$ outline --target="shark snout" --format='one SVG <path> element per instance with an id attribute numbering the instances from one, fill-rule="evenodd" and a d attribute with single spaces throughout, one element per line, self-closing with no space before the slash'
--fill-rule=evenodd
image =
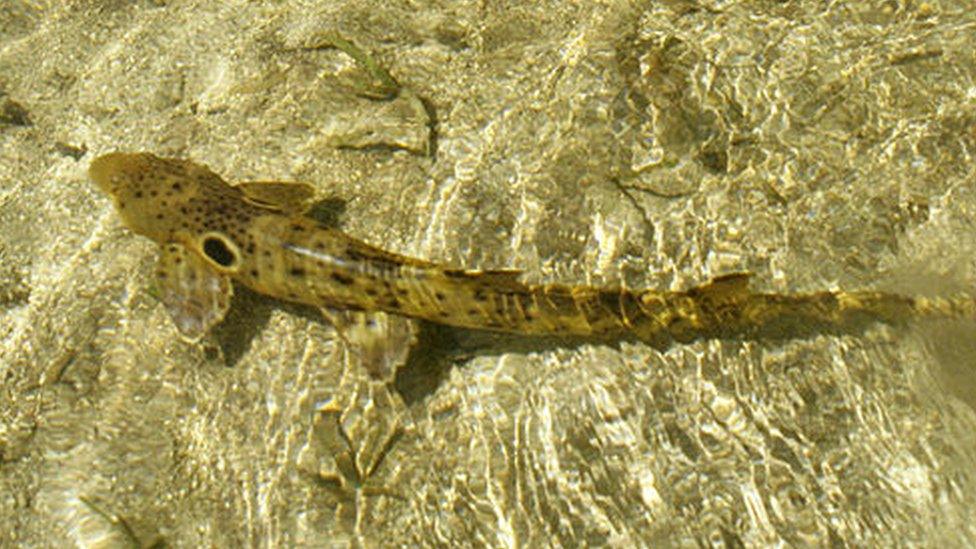
<path id="1" fill-rule="evenodd" d="M 114 188 L 113 181 L 123 168 L 129 155 L 117 152 L 100 156 L 91 161 L 89 168 L 89 176 L 101 190 L 110 194 L 114 192 Z"/>

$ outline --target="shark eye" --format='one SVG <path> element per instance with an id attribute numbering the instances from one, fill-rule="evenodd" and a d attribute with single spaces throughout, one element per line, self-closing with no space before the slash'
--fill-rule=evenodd
<path id="1" fill-rule="evenodd" d="M 209 234 L 204 236 L 202 243 L 202 250 L 204 255 L 220 266 L 226 268 L 234 268 L 238 260 L 238 255 L 236 252 L 236 246 L 228 242 L 224 237 L 214 234 Z"/>

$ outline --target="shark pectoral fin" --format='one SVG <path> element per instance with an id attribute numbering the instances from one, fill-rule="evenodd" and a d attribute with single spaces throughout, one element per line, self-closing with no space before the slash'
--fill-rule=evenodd
<path id="1" fill-rule="evenodd" d="M 203 260 L 182 246 L 175 244 L 168 244 L 163 246 L 157 266 L 156 275 L 161 300 L 180 333 L 187 338 L 194 341 L 198 340 L 223 319 L 229 308 L 233 290 L 229 277 L 218 273 Z"/>
<path id="2" fill-rule="evenodd" d="M 315 192 L 315 188 L 308 184 L 299 182 L 260 181 L 239 183 L 234 186 L 242 191 L 248 200 L 262 207 L 272 209 L 291 214 L 300 214 L 305 212 L 311 207 Z"/>

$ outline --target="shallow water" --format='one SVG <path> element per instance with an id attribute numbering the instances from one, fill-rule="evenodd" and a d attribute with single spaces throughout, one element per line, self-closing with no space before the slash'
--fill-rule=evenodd
<path id="1" fill-rule="evenodd" d="M 123 229 L 109 202 L 85 177 L 90 158 L 117 149 L 194 158 L 233 180 L 304 180 L 313 184 L 342 229 L 385 248 L 464 267 L 519 267 L 530 281 L 686 288 L 728 271 L 750 270 L 766 291 L 879 288 L 930 294 L 973 287 L 974 264 L 976 111 L 975 17 L 965 1 L 894 9 L 767 3 L 525 3 L 521 5 L 288 2 L 14 2 L 0 8 L 0 114 L 0 198 L 0 544 L 7 546 L 166 544 L 185 546 L 459 545 L 463 546 L 972 545 L 976 450 L 973 327 L 959 322 L 781 342 L 705 341 L 660 350 L 634 343 L 559 345 L 440 329 L 389 317 L 369 363 L 347 349 L 317 313 L 238 291 L 230 318 L 202 345 L 183 343 L 152 291 L 153 245 Z M 407 92 L 391 102 L 362 96 L 357 65 L 341 51 L 303 49 L 334 30 L 374 54 Z"/>

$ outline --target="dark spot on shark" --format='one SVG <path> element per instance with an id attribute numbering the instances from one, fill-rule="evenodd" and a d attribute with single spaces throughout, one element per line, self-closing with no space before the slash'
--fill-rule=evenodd
<path id="1" fill-rule="evenodd" d="M 349 286 L 354 285 L 355 279 L 347 275 L 337 272 L 332 272 L 330 276 L 334 281 L 344 286 Z"/>

